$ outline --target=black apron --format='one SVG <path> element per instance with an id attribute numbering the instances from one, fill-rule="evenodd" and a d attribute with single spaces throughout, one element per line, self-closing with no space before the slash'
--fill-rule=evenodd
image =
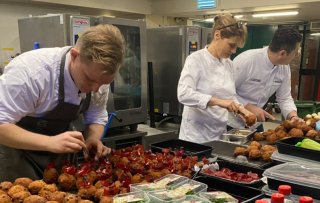
<path id="1" fill-rule="evenodd" d="M 28 177 L 34 180 L 43 178 L 43 172 L 48 163 L 55 162 L 58 169 L 69 156 L 66 154 L 57 154 L 45 151 L 36 151 L 16 149 L 2 145 L 0 145 L 0 181 L 13 181 L 17 178 L 22 177 Z M 25 117 L 20 120 L 17 125 L 27 130 L 38 133 L 44 134 L 49 136 L 53 136 L 64 132 L 70 130 L 70 123 L 78 118 L 80 114 L 88 109 L 91 97 L 91 93 L 88 93 L 85 100 L 81 101 L 80 105 L 76 105 L 64 102 L 64 68 L 66 55 L 69 49 L 64 53 L 61 59 L 59 81 L 59 94 L 58 105 L 44 116 L 40 118 L 32 117 Z"/>

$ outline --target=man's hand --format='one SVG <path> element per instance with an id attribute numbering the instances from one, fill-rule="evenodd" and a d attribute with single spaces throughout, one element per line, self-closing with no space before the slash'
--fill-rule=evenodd
<path id="1" fill-rule="evenodd" d="M 48 140 L 49 140 L 47 144 L 48 148 L 48 151 L 55 153 L 75 153 L 81 151 L 81 150 L 86 148 L 85 142 L 82 133 L 77 131 L 66 131 L 66 132 L 59 134 L 55 136 L 48 136 Z"/>
<path id="2" fill-rule="evenodd" d="M 103 144 L 100 139 L 99 139 L 92 137 L 93 138 L 88 138 L 86 141 L 87 150 L 90 152 L 94 152 L 94 159 L 97 160 L 102 157 L 105 156 L 111 152 L 111 148 L 109 148 L 104 145 Z M 86 159 L 87 157 L 88 159 L 89 154 L 84 154 Z"/>
<path id="3" fill-rule="evenodd" d="M 244 107 L 251 112 L 256 115 L 257 119 L 257 121 L 264 122 L 265 122 L 267 117 L 268 118 L 274 120 L 275 120 L 275 117 L 270 114 L 264 110 L 263 109 L 251 104 L 248 104 Z"/>

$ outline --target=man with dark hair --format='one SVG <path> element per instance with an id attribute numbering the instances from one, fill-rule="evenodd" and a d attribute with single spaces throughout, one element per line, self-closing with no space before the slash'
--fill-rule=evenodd
<path id="1" fill-rule="evenodd" d="M 300 44 L 302 37 L 296 29 L 289 27 L 285 27 L 277 29 L 269 46 L 259 49 L 248 50 L 240 54 L 233 60 L 234 66 L 235 81 L 237 97 L 240 103 L 244 104 L 245 108 L 253 113 L 257 116 L 258 121 L 264 121 L 267 119 L 265 118 L 276 119 L 262 108 L 267 102 L 270 96 L 276 93 L 276 100 L 279 104 L 282 113 L 285 118 L 291 121 L 298 120 L 297 110 L 291 95 L 291 73 L 289 64 L 293 59 L 299 55 L 300 48 Z M 233 127 L 243 127 L 242 120 L 229 115 L 229 125 Z"/>

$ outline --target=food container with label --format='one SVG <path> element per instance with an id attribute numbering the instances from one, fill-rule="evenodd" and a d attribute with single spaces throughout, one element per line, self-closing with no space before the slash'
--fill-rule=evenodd
<path id="1" fill-rule="evenodd" d="M 248 129 L 233 129 L 223 134 L 222 139 L 223 140 L 239 144 L 243 144 L 249 141 L 250 141 L 253 136 L 253 135 L 256 131 L 256 129 L 252 130 Z"/>
<path id="2" fill-rule="evenodd" d="M 182 183 L 187 181 L 190 180 L 186 177 L 174 174 L 169 174 L 159 179 L 158 179 L 151 183 L 144 183 L 130 184 L 130 190 L 131 192 L 142 191 L 146 192 L 151 191 L 157 190 L 170 189 L 178 184 L 182 184 Z"/>
<path id="3" fill-rule="evenodd" d="M 207 191 L 207 185 L 197 181 L 192 180 L 188 180 L 188 181 L 178 185 L 174 186 L 171 190 L 153 191 L 149 192 L 148 194 L 150 198 L 150 201 L 154 203 L 170 202 L 174 202 L 182 200 L 187 195 L 193 195 L 198 194 L 198 193 L 203 191 Z"/>
<path id="4" fill-rule="evenodd" d="M 229 194 L 225 192 L 219 191 L 215 191 L 211 192 L 201 192 L 200 191 L 199 196 L 204 198 L 210 201 L 211 202 L 228 203 L 237 203 L 238 201 L 238 200 Z"/>
<path id="5" fill-rule="evenodd" d="M 298 195 L 304 195 L 311 196 L 316 199 L 320 199 L 320 166 L 313 165 L 309 165 L 298 163 L 288 162 L 290 163 L 284 163 L 270 168 L 266 170 L 263 174 L 263 176 L 267 177 L 267 181 L 268 185 L 271 190 L 277 190 L 279 186 L 285 184 L 290 185 L 292 189 L 292 193 Z"/>
<path id="6" fill-rule="evenodd" d="M 185 196 L 186 197 L 182 200 L 176 201 L 179 203 L 211 203 L 211 202 L 204 198 L 198 197 L 200 196 L 192 195 L 189 195 Z"/>
<path id="7" fill-rule="evenodd" d="M 141 192 L 129 192 L 131 193 L 126 193 L 117 195 L 113 197 L 113 203 L 150 203 L 150 199 L 149 198 L 146 194 L 147 193 Z"/>

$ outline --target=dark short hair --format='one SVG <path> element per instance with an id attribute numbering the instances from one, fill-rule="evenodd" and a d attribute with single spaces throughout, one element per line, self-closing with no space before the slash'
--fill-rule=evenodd
<path id="1" fill-rule="evenodd" d="M 302 38 L 301 34 L 299 32 L 296 28 L 288 27 L 283 27 L 277 29 L 269 46 L 269 49 L 273 52 L 277 52 L 283 50 L 284 50 L 288 53 L 290 53 L 296 48 L 296 44 L 301 42 Z"/>

